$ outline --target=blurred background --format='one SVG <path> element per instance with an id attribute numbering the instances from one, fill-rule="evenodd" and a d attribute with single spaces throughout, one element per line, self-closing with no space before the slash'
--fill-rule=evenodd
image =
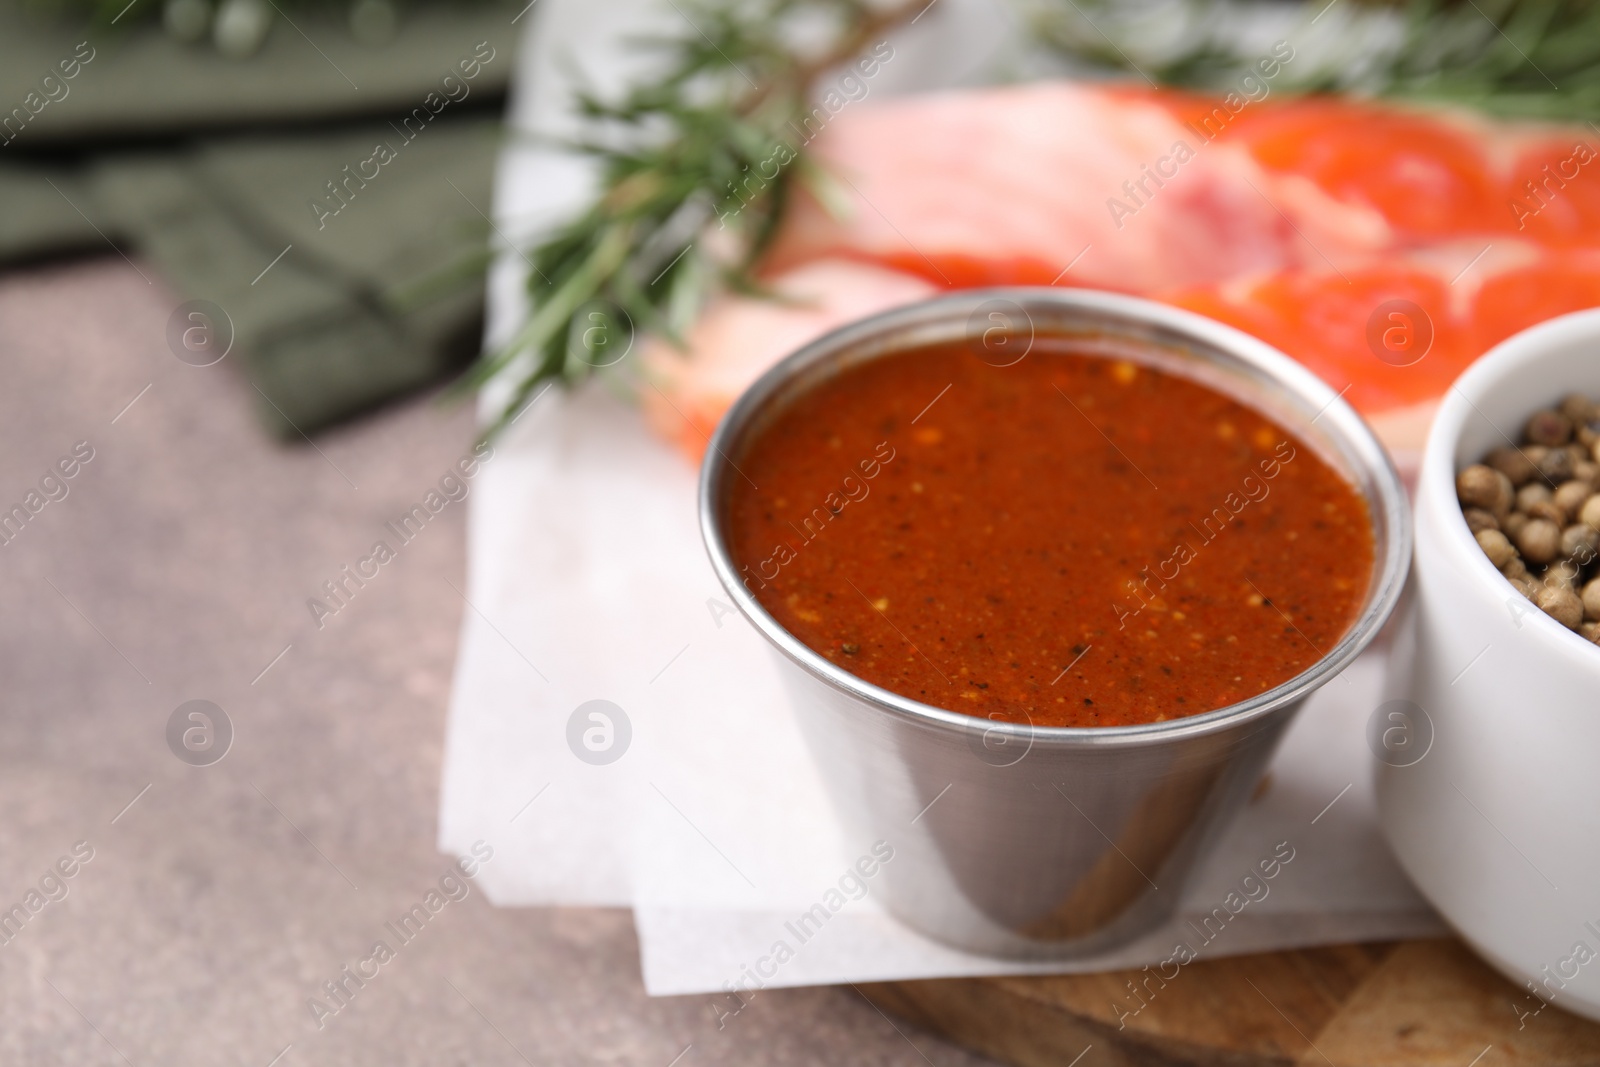
<path id="1" fill-rule="evenodd" d="M 472 404 L 444 393 L 482 349 L 485 265 L 506 239 L 491 220 L 508 96 L 541 1 L 0 0 L 0 582 L 8 606 L 0 626 L 0 1062 L 97 1064 L 934 1063 L 944 1066 L 983 1061 L 881 1012 L 852 987 L 770 991 L 725 1028 L 704 998 L 646 998 L 629 913 L 602 909 L 493 910 L 469 882 L 377 978 L 348 978 L 391 921 L 452 875 L 436 844 L 441 749 L 465 589 L 465 507 L 447 507 L 372 581 L 344 578 L 386 522 L 410 508 L 470 447 L 479 429 Z M 1021 15 L 1058 69 L 1214 91 L 1234 84 L 1278 24 L 1328 16 L 1338 32 L 1293 67 L 1276 92 L 1333 91 L 1452 102 L 1519 119 L 1589 121 L 1600 98 L 1600 6 L 1588 4 L 1106 3 L 1023 4 Z M 346 593 L 335 619 L 307 611 L 332 585 Z M 341 1004 L 334 1028 L 308 1003 Z"/>
<path id="2" fill-rule="evenodd" d="M 0 900 L 24 913 L 0 929 L 0 1061 L 10 1064 L 364 1064 L 671 1063 L 692 1043 L 694 1062 L 902 1061 L 918 1057 L 876 1010 L 848 989 L 773 993 L 720 1035 L 702 997 L 652 1001 L 643 995 L 631 919 L 625 910 L 495 911 L 471 886 L 324 1030 L 306 1004 L 353 963 L 449 871 L 435 844 L 441 747 L 463 598 L 465 508 L 449 508 L 322 630 L 304 606 L 469 449 L 477 431 L 471 404 L 442 403 L 437 388 L 479 350 L 492 174 L 518 41 L 533 20 L 524 3 L 138 2 L 122 5 L 0 3 L 0 479 L 5 508 L 43 506 L 7 527 L 0 568 L 8 608 L 0 632 L 5 732 L 0 742 Z M 918 1035 L 942 1064 L 973 1059 Z M 199 699 L 204 720 L 176 714 Z M 398 158 L 372 162 L 380 141 Z"/>

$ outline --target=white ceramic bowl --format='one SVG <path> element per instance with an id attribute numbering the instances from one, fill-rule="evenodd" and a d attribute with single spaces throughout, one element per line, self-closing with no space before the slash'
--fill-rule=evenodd
<path id="1" fill-rule="evenodd" d="M 1600 1020 L 1600 650 L 1539 611 L 1517 593 L 1480 552 L 1462 517 L 1453 486 L 1458 471 L 1519 434 L 1527 415 L 1575 390 L 1600 398 L 1600 315 L 1600 308 L 1547 321 L 1500 344 L 1461 376 L 1443 400 L 1427 444 L 1417 490 L 1412 598 L 1391 658 L 1386 697 L 1414 703 L 1424 714 L 1389 718 L 1392 706 L 1374 715 L 1378 799 L 1385 833 L 1405 870 L 1438 910 L 1480 954 L 1522 987 L 1577 1014 Z M 1540 1008 L 1531 993 L 1518 1007 L 1526 1012 Z"/>

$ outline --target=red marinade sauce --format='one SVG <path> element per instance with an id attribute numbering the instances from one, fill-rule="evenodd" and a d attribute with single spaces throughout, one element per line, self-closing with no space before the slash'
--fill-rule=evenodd
<path id="1" fill-rule="evenodd" d="M 741 454 L 727 504 L 729 548 L 747 586 L 785 630 L 847 672 L 906 698 L 975 716 L 1043 726 L 1096 727 L 1152 723 L 1218 709 L 1269 690 L 1307 669 L 1342 638 L 1359 614 L 1374 566 L 1374 539 L 1367 505 L 1357 489 L 1303 442 L 1264 414 L 1210 387 L 1162 369 L 1039 342 L 1020 363 L 994 367 L 958 343 L 899 352 L 851 367 L 792 401 Z"/>

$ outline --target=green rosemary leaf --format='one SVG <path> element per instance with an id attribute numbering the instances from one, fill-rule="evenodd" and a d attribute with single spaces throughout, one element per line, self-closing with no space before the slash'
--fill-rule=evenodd
<path id="1" fill-rule="evenodd" d="M 685 337 L 700 310 L 700 295 L 708 286 L 707 267 L 703 253 L 697 247 L 689 247 L 681 258 L 667 270 L 664 283 L 666 287 L 664 300 L 665 318 L 662 335 L 680 350 L 686 349 Z"/>
<path id="2" fill-rule="evenodd" d="M 795 176 L 821 189 L 820 179 L 804 157 L 799 123 L 815 80 L 872 43 L 872 36 L 914 16 L 927 0 L 906 0 L 888 9 L 862 0 L 674 0 L 687 21 L 682 36 L 634 38 L 633 45 L 660 53 L 666 68 L 655 80 L 608 100 L 589 90 L 576 93 L 575 106 L 586 128 L 565 147 L 595 159 L 600 167 L 599 187 L 592 203 L 578 217 L 547 235 L 529 252 L 529 318 L 504 347 L 483 355 L 460 385 L 467 389 L 504 374 L 511 380 L 511 400 L 487 433 L 498 433 L 547 382 L 575 383 L 606 367 L 591 316 L 664 337 L 678 346 L 701 308 L 716 289 L 763 292 L 751 272 L 776 233 Z M 820 47 L 802 52 L 794 43 L 796 20 L 818 24 L 831 31 Z"/>
<path id="3" fill-rule="evenodd" d="M 1295 42 L 1315 42 L 1318 59 L 1308 54 L 1283 70 L 1274 91 L 1351 93 L 1471 107 L 1506 116 L 1572 121 L 1600 118 L 1600 0 L 1473 0 L 1469 4 L 1422 0 L 1330 5 L 1324 0 L 1295 4 L 1299 17 L 1287 34 Z M 1165 84 L 1215 91 L 1233 90 L 1257 58 L 1258 33 L 1249 32 L 1265 16 L 1281 25 L 1284 5 L 1266 0 L 1037 0 L 1033 20 L 1043 43 L 1078 62 L 1110 72 L 1137 72 Z M 1149 27 L 1163 23 L 1184 25 L 1195 32 L 1153 48 Z"/>

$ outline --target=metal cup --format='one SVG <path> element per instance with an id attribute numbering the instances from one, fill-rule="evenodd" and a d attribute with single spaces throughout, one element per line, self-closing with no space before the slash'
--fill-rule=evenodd
<path id="1" fill-rule="evenodd" d="M 735 604 L 777 651 L 799 721 L 846 828 L 859 839 L 888 841 L 896 852 L 880 875 L 889 911 L 925 934 L 961 949 L 990 955 L 1058 959 L 1092 954 L 1147 932 L 1172 915 L 1192 868 L 1254 788 L 1285 729 L 1307 696 L 1344 668 L 1377 634 L 1399 599 L 1411 553 L 1410 517 L 1402 484 L 1385 452 L 1357 414 L 1307 369 L 1257 339 L 1195 314 L 1140 299 L 1087 290 L 1015 288 L 968 291 L 880 314 L 834 331 L 781 361 L 748 389 L 725 416 L 710 443 L 701 476 L 700 520 L 712 566 Z M 916 702 L 852 676 L 781 628 L 742 581 L 724 530 L 727 498 L 741 455 L 786 404 L 846 368 L 910 348 L 962 340 L 997 367 L 1027 356 L 1030 348 L 1068 345 L 1072 351 L 1145 363 L 1198 380 L 1272 416 L 1346 476 L 1368 501 L 1376 544 L 1375 564 L 1359 620 L 1313 667 L 1265 693 L 1222 709 L 1147 725 L 1100 728 L 1039 727 L 986 720 Z"/>

